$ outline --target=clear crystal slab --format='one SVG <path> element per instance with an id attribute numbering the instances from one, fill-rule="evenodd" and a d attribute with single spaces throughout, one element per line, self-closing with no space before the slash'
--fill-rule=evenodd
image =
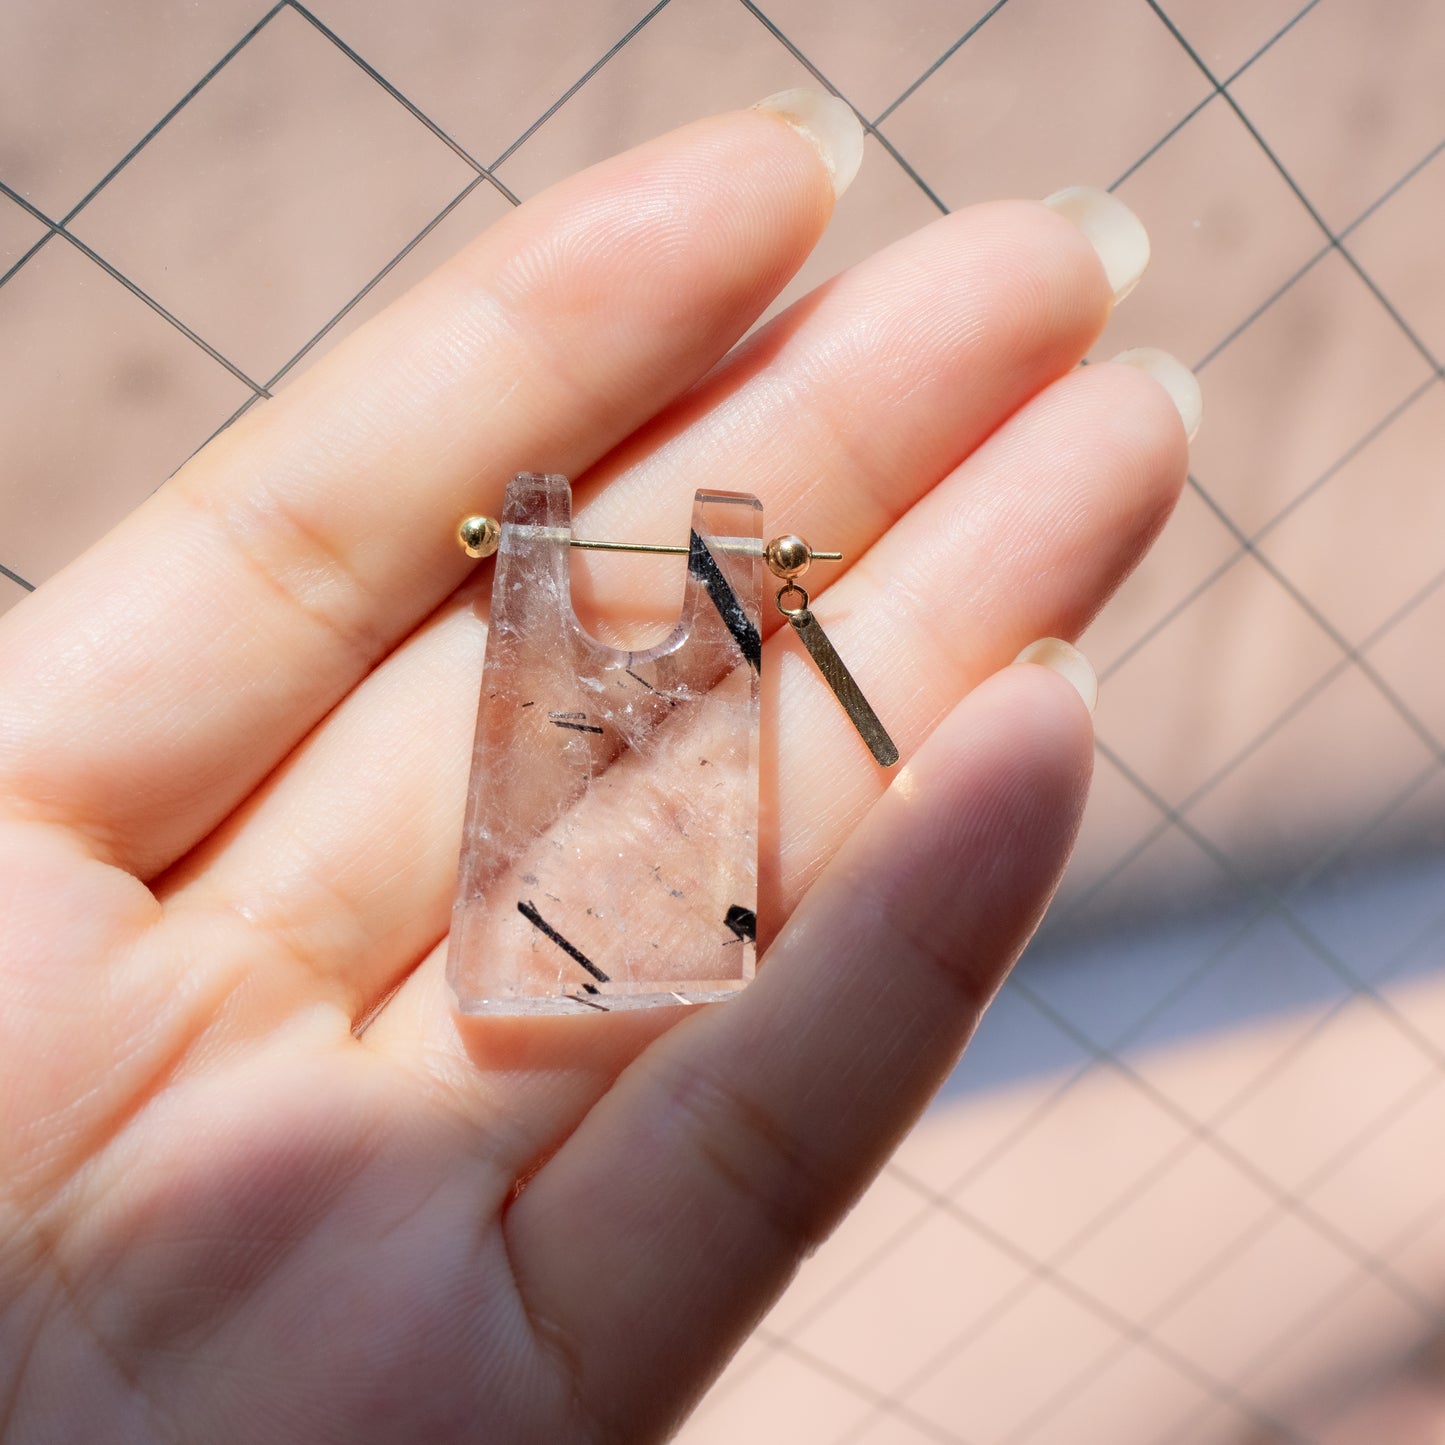
<path id="1" fill-rule="evenodd" d="M 752 495 L 700 491 L 696 494 L 682 609 L 676 628 L 661 644 L 640 653 L 614 649 L 587 635 L 574 614 L 570 586 L 571 491 L 561 475 L 519 474 L 508 487 L 497 560 L 447 970 L 461 1012 L 477 1014 L 573 1013 L 713 1000 L 731 995 L 752 979 L 755 965 L 762 509 Z"/>

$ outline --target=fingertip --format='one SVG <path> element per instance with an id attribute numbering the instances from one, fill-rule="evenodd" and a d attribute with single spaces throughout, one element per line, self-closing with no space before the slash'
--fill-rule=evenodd
<path id="1" fill-rule="evenodd" d="M 1150 260 L 1151 249 L 1148 234 L 1139 218 L 1114 194 L 1094 187 L 1073 186 L 1056 192 L 1044 199 L 1043 204 L 1075 224 L 1088 240 L 1104 270 L 1116 305 L 1130 293 L 1142 278 Z"/>
<path id="2" fill-rule="evenodd" d="M 1078 680 L 1037 660 L 1005 668 L 984 682 L 954 709 L 908 766 L 898 785 L 905 797 L 925 798 L 932 817 L 932 845 L 963 858 L 989 859 L 992 871 L 1001 857 L 1013 859 L 1014 885 L 1007 891 L 1018 900 L 1047 885 L 1064 866 L 1078 826 L 1092 773 L 1093 727 Z"/>
<path id="3" fill-rule="evenodd" d="M 864 135 L 863 128 L 852 108 L 838 96 L 808 88 L 795 88 L 776 93 L 756 103 L 755 110 L 776 116 L 806 140 L 815 149 L 829 175 L 835 198 L 841 197 L 854 180 L 862 163 Z"/>
<path id="4" fill-rule="evenodd" d="M 1193 371 L 1169 353 L 1158 348 L 1141 347 L 1123 351 L 1112 358 L 1112 364 L 1133 367 L 1158 383 L 1178 413 L 1187 442 L 1192 442 L 1201 424 L 1203 413 L 1203 399 L 1200 385 Z"/>
<path id="5" fill-rule="evenodd" d="M 1046 636 L 1028 645 L 1014 658 L 1014 665 L 1034 665 L 1041 666 L 1059 675 L 1074 688 L 1091 715 L 1096 709 L 1098 693 L 1097 677 L 1092 666 L 1082 652 L 1063 639 Z"/>

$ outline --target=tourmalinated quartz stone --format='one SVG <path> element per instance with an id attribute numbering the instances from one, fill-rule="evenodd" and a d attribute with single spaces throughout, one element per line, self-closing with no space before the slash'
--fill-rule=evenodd
<path id="1" fill-rule="evenodd" d="M 760 625 L 762 571 L 761 504 L 751 495 L 697 492 L 682 612 L 673 634 L 646 652 L 618 651 L 585 634 L 573 611 L 570 587 L 571 492 L 565 477 L 519 473 L 506 492 L 447 970 L 459 1007 L 465 1013 L 574 1012 L 713 1000 L 739 990 L 754 973 L 757 854 Z"/>

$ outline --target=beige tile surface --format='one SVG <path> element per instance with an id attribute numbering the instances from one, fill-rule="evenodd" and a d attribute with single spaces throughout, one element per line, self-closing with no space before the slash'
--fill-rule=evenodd
<path id="1" fill-rule="evenodd" d="M 85 0 L 49 0 L 45 3 L 6 4 L 0 11 L 0 178 L 57 220 L 83 197 L 270 9 L 270 0 L 209 0 L 202 6 L 187 0 L 145 0 L 129 5 L 97 6 Z"/>
<path id="2" fill-rule="evenodd" d="M 765 1431 L 775 1439 L 832 1440 L 863 1418 L 868 1407 L 867 1397 L 781 1350 L 772 1350 L 761 1360 L 748 1393 L 738 1392 L 720 1399 L 713 1407 L 701 1410 L 688 1427 L 688 1440 L 699 1445 L 734 1445 L 737 1441 L 755 1438 Z"/>
<path id="3" fill-rule="evenodd" d="M 1399 0 L 1385 7 L 1331 1 L 1317 7 L 1233 87 L 1240 106 L 1265 136 L 1281 162 L 1334 230 L 1348 224 L 1414 163 L 1445 138 L 1445 95 L 1438 83 L 1439 67 L 1445 55 L 1445 13 L 1431 0 Z"/>
<path id="4" fill-rule="evenodd" d="M 1109 1303 L 1128 1321 L 1141 1326 L 1154 1318 L 1174 1299 L 1208 1276 L 1250 1230 L 1260 1227 L 1278 1207 L 1273 1197 L 1210 1144 L 1193 1142 L 1172 1157 L 1165 1168 L 1094 1232 L 1070 1249 L 1056 1266 L 1066 1279 Z"/>
<path id="5" fill-rule="evenodd" d="M 1115 854 L 1088 855 L 1072 867 L 1037 938 L 1041 945 L 1082 934 L 1105 951 L 1141 919 L 1173 919 L 1187 935 L 1202 929 L 1206 935 L 1235 930 L 1239 924 L 1230 911 L 1250 896 L 1249 884 L 1229 861 L 1213 855 L 1197 835 L 1191 835 L 1156 807 L 1157 820 L 1148 831 Z M 1077 1000 L 1070 1002 L 1071 1011 L 1081 1006 Z"/>
<path id="6" fill-rule="evenodd" d="M 1186 813 L 1191 824 L 1249 874 L 1281 881 L 1314 864 L 1381 801 L 1410 786 L 1431 764 L 1436 753 L 1359 670 L 1342 664 L 1336 676 L 1308 698 Z M 1371 769 L 1340 769 L 1340 759 L 1349 757 L 1361 737 L 1370 737 L 1373 754 Z M 1310 787 L 1321 775 L 1334 777 L 1329 789 Z"/>
<path id="7" fill-rule="evenodd" d="M 1383 204 L 1350 233 L 1347 248 L 1392 305 L 1437 359 L 1445 352 L 1445 277 L 1439 264 L 1438 239 L 1441 215 L 1445 215 L 1445 152 L 1438 153 Z"/>
<path id="8" fill-rule="evenodd" d="M 1157 1338 L 1215 1379 L 1237 1379 L 1262 1352 L 1301 1329 L 1355 1270 L 1348 1256 L 1292 1215 L 1280 1213 L 1271 1227 L 1212 1273 L 1202 1288 L 1152 1326 Z"/>
<path id="9" fill-rule="evenodd" d="M 1442 778 L 1433 769 L 1429 782 L 1410 788 L 1403 808 L 1383 811 L 1375 826 L 1360 833 L 1350 848 L 1338 849 L 1330 866 L 1318 871 L 1306 885 L 1294 887 L 1286 896 L 1292 914 L 1328 944 L 1332 957 L 1359 979 L 1373 988 L 1402 986 L 1430 969 L 1430 951 L 1445 925 L 1445 894 L 1438 888 L 1440 850 L 1422 851 L 1401 860 L 1397 840 L 1421 835 L 1422 821 L 1413 819 L 1398 827 L 1398 813 L 1417 808 L 1432 816 L 1441 805 Z M 1378 891 L 1379 905 L 1363 910 L 1356 906 L 1362 879 L 1371 879 Z"/>
<path id="10" fill-rule="evenodd" d="M 106 532 L 180 465 L 252 392 L 69 244 L 52 240 L 0 292 L 0 388 L 5 396 L 4 444 L 7 460 L 0 474 L 0 562 L 38 584 Z"/>
<path id="11" fill-rule="evenodd" d="M 869 0 L 842 0 L 836 4 L 820 5 L 814 0 L 773 0 L 761 7 L 781 32 L 810 58 L 827 79 L 868 118 L 876 118 L 977 27 L 986 22 L 995 0 L 901 0 L 883 7 Z"/>
<path id="12" fill-rule="evenodd" d="M 1367 1274 L 1354 1279 L 1281 1342 L 1280 1348 L 1267 1351 L 1240 1376 L 1240 1383 L 1250 1391 L 1284 1402 L 1279 1414 L 1308 1438 L 1321 1438 L 1346 1402 L 1388 1370 L 1392 1362 L 1408 1355 L 1431 1325 L 1426 1315 Z M 1347 1356 L 1351 1363 L 1330 1380 L 1320 1381 L 1316 1363 L 1321 1355 Z"/>
<path id="13" fill-rule="evenodd" d="M 1048 1259 L 1094 1220 L 1129 1194 L 1185 1138 L 1185 1127 L 1128 1080 L 1110 1068 L 1093 1068 L 983 1173 L 953 1192 L 962 1209 L 1039 1259 Z"/>
<path id="14" fill-rule="evenodd" d="M 1244 65 L 1282 29 L 1290 24 L 1305 6 L 1302 0 L 1172 0 L 1163 9 L 1218 80 L 1226 80 Z"/>
<path id="15" fill-rule="evenodd" d="M 1445 529 L 1445 489 L 1434 484 L 1436 473 L 1426 450 L 1445 424 L 1445 387 L 1432 389 L 1261 539 L 1260 548 L 1305 594 L 1318 599 L 1317 607 L 1353 644 L 1364 641 L 1445 570 L 1445 559 L 1437 540 Z M 1325 537 L 1351 539 L 1349 548 L 1328 545 Z"/>
<path id="16" fill-rule="evenodd" d="M 76 234 L 254 379 L 264 383 L 472 178 L 471 170 L 303 19 L 285 11 L 71 224 Z M 384 197 L 385 223 L 377 213 Z"/>
<path id="17" fill-rule="evenodd" d="M 928 1445 L 939 1438 L 932 1430 L 926 1432 L 893 1411 L 876 1415 L 860 1428 L 853 1445 Z"/>
<path id="18" fill-rule="evenodd" d="M 1170 1361 L 1167 1352 L 1159 1353 L 1143 1345 L 1124 1350 L 1021 1438 L 1020 1445 L 1077 1445 L 1083 1441 L 1107 1441 L 1127 1445 L 1168 1438 L 1174 1429 L 1211 1398 L 1206 1390 Z"/>
<path id="19" fill-rule="evenodd" d="M 1028 1283 L 1027 1268 L 954 1214 L 935 1209 L 888 1258 L 886 1268 L 869 1270 L 844 1296 L 790 1331 L 790 1339 L 800 1348 L 878 1394 L 889 1395 L 911 1377 L 924 1362 L 991 1317 L 998 1305 Z"/>
<path id="20" fill-rule="evenodd" d="M 1118 191 L 1149 228 L 1153 250 L 1148 279 L 1121 305 L 1095 354 L 1105 357 L 1128 345 L 1166 345 L 1191 366 L 1200 362 L 1325 247 L 1325 238 L 1234 113 L 1213 101 L 1125 180 Z M 1211 417 L 1207 373 L 1203 381 L 1206 409 Z"/>
<path id="21" fill-rule="evenodd" d="M 1402 1047 L 1398 1025 L 1377 1006 L 1362 1000 L 1340 1011 L 1280 1061 L 1246 1098 L 1212 1121 L 1213 1132 L 1246 1158 L 1257 1161 L 1262 1172 L 1282 1190 L 1314 1200 L 1316 1185 L 1336 1172 L 1390 1127 L 1401 1113 L 1437 1076 L 1437 1067 L 1418 1050 Z M 1355 1061 L 1368 1056 L 1374 1063 L 1365 1075 L 1352 1078 L 1350 1089 L 1339 1089 L 1337 1080 L 1353 1074 Z M 1316 1107 L 1319 1099 L 1333 1100 L 1328 1114 Z M 1416 1108 L 1405 1109 L 1406 1118 L 1418 1118 Z"/>
<path id="22" fill-rule="evenodd" d="M 1445 1057 L 1445 986 L 1441 986 L 1437 978 L 1445 968 L 1445 936 L 1437 933 L 1415 961 L 1419 966 L 1417 974 L 1430 978 L 1431 982 L 1407 988 L 1402 979 L 1390 979 L 1390 987 L 1401 988 L 1412 1040 L 1418 1041 L 1418 1046 L 1427 1049 L 1438 1066 Z M 1421 1172 L 1432 1183 L 1439 1183 L 1438 1174 Z"/>
<path id="23" fill-rule="evenodd" d="M 1187 1116 L 1202 1122 L 1213 1118 L 1270 1075 L 1283 1052 L 1308 1035 L 1329 1007 L 1349 997 L 1349 989 L 1319 955 L 1303 943 L 1286 920 L 1277 914 L 1266 914 L 1233 943 L 1205 961 L 1208 966 L 1188 978 L 1130 1039 L 1130 1065 L 1145 1084 Z M 1232 1022 L 1227 1049 L 1189 1042 L 1204 1019 Z M 1237 1002 L 1247 996 L 1254 1005 L 1254 1015 L 1241 1022 Z M 1262 1184 L 1267 1179 L 1260 1167 L 1253 1172 Z"/>
<path id="24" fill-rule="evenodd" d="M 1031 1421 L 1046 1410 L 1054 1397 L 1080 1380 L 1124 1340 L 1120 1332 L 1062 1290 L 1041 1282 L 991 1322 L 989 1330 L 964 1348 L 924 1367 L 921 1377 L 901 1394 L 908 1407 L 945 1430 L 959 1430 L 973 1438 L 1002 1440 L 1028 1431 Z M 1013 1376 L 1016 1388 L 999 1391 L 996 1381 Z M 1029 1359 L 1027 1374 L 1018 1371 L 1018 1361 Z"/>
<path id="25" fill-rule="evenodd" d="M 407 5 L 383 5 L 371 0 L 321 0 L 311 8 L 335 33 L 478 160 L 488 166 L 525 133 L 649 13 L 655 0 L 551 0 L 543 17 L 532 7 L 490 0 L 458 5 L 455 0 L 408 0 Z"/>
<path id="26" fill-rule="evenodd" d="M 1043 196 L 1070 184 L 1108 185 L 1206 93 L 1209 85 L 1147 8 L 1124 0 L 1082 0 L 1064 7 L 1047 0 L 1012 0 L 886 121 L 884 130 L 950 207 L 999 195 Z"/>
<path id="27" fill-rule="evenodd" d="M 813 82 L 809 73 L 753 15 L 735 0 L 683 0 L 669 5 L 558 114 L 559 123 L 545 127 L 497 171 L 518 195 L 525 197 L 573 171 L 700 114 L 747 105 L 776 91 Z"/>
<path id="28" fill-rule="evenodd" d="M 1200 374 L 1208 402 L 1208 419 L 1190 453 L 1195 474 L 1241 530 L 1252 536 L 1338 466 L 1341 458 L 1389 420 L 1433 375 L 1431 367 L 1381 307 L 1362 279 L 1333 251 L 1312 267 L 1295 285 Z M 1258 384 L 1261 376 L 1272 378 L 1268 388 Z"/>
<path id="29" fill-rule="evenodd" d="M 1366 656 L 1411 711 L 1436 738 L 1445 737 L 1445 676 L 1434 662 L 1445 621 L 1445 578 L 1440 585 L 1431 589 L 1403 616 L 1366 649 Z"/>
<path id="30" fill-rule="evenodd" d="M 48 228 L 20 206 L 6 197 L 0 195 L 0 273 L 7 271 L 20 260 L 25 253 L 48 233 Z"/>
<path id="31" fill-rule="evenodd" d="M 1252 558 L 1245 558 L 1221 577 L 1111 676 L 1096 713 L 1098 732 L 1154 791 L 1171 803 L 1182 800 L 1234 758 L 1340 660 L 1341 653 L 1293 597 Z M 1188 695 L 1192 706 L 1166 728 L 1144 728 L 1142 720 L 1157 712 L 1163 699 Z"/>
<path id="32" fill-rule="evenodd" d="M 1435 1192 L 1428 1197 L 1423 1189 L 1416 1202 L 1420 1205 L 1414 1217 L 1380 1253 L 1383 1260 L 1399 1275 L 1413 1281 L 1437 1299 L 1445 1285 L 1445 1191 Z M 1432 1182 L 1439 1185 L 1436 1177 Z"/>

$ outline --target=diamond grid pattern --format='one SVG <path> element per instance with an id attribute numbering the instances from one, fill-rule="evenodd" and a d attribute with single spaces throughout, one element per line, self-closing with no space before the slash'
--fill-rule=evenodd
<path id="1" fill-rule="evenodd" d="M 929 1142 L 927 1119 L 886 1174 L 853 1260 L 785 1298 L 706 1402 L 684 1439 L 1001 1442 L 1323 1440 L 1322 1407 L 1294 1408 L 1320 1366 L 1354 1347 L 1338 1322 L 1352 1309 L 1405 1353 L 1441 1326 L 1438 1198 L 1397 1186 L 1383 1222 L 1369 1186 L 1380 1173 L 1403 1180 L 1438 1131 L 1445 1038 L 1437 971 L 1445 955 L 1445 909 L 1381 907 L 1395 927 L 1360 936 L 1333 901 L 1377 855 L 1440 835 L 1445 704 L 1433 655 L 1445 573 L 1425 463 L 1442 437 L 1439 270 L 1427 245 L 1443 172 L 1439 10 L 1421 0 L 1398 9 L 1378 68 L 1350 67 L 1368 11 L 1334 0 L 1225 8 L 1194 0 L 1011 0 L 956 6 L 851 0 L 822 14 L 801 0 L 667 0 L 582 7 L 554 54 L 512 9 L 428 0 L 426 26 L 367 0 L 259 5 L 232 0 L 105 107 L 87 95 L 44 146 L 14 87 L 18 140 L 0 148 L 0 355 L 21 356 L 0 392 L 12 468 L 0 488 L 0 611 L 64 563 L 211 434 L 270 393 L 465 235 L 555 177 L 709 104 L 736 104 L 812 76 L 851 102 L 870 131 L 868 169 L 847 202 L 858 220 L 834 234 L 789 295 L 953 204 L 1105 174 L 1147 221 L 1160 260 L 1109 334 L 1111 347 L 1167 339 L 1241 405 L 1210 418 L 1187 496 L 1159 555 L 1095 629 L 1108 699 L 1098 721 L 1110 814 L 1087 824 L 1083 865 L 945 1098 L 979 1099 L 968 1150 Z M 1180 879 L 1181 910 L 1210 902 L 1144 982 L 1115 966 L 1120 930 L 1165 875 Z M 1314 779 L 1353 742 L 1389 755 L 1316 808 Z M 1329 1117 L 1310 1114 L 1335 1072 L 1390 1061 Z M 1140 730 L 1158 697 L 1187 697 L 1206 724 Z M 1226 1200 L 1211 1250 L 1189 1247 L 1194 1198 Z M 1027 1387 L 971 1410 L 969 1399 L 1028 1354 Z M 65 502 L 68 477 L 99 470 L 111 511 Z M 488 43 L 492 101 L 454 65 L 459 49 Z M 60 451 L 75 395 L 97 400 L 92 437 Z M 226 255 L 193 220 L 216 208 L 235 233 Z M 258 280 L 297 300 L 267 315 L 250 305 Z M 356 216 L 330 232 L 310 204 L 334 215 L 338 195 Z M 649 100 L 648 83 L 670 68 L 688 82 Z M 1068 1192 L 1070 1227 L 1034 1204 Z M 12 54 L 53 42 L 22 24 Z M 345 174 L 352 144 L 367 145 L 366 176 Z M 1094 953 L 1059 962 L 1081 927 Z M 1142 1248 L 1158 1258 L 1142 1277 L 1123 1266 Z M 1231 1048 L 1211 1053 L 1200 1035 L 1227 1028 Z M 182 24 L 157 0 L 152 28 Z M 304 148 L 305 179 L 281 162 Z"/>

